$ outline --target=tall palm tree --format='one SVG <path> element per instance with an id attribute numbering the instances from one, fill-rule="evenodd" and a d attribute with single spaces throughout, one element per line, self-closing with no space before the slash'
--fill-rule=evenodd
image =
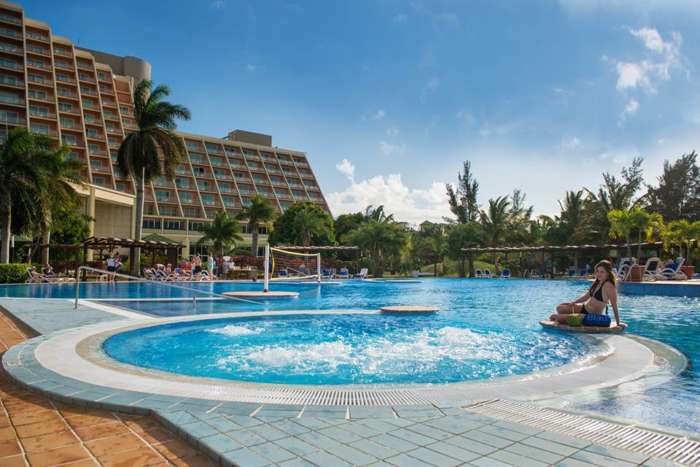
<path id="1" fill-rule="evenodd" d="M 39 228 L 41 235 L 41 242 L 44 246 L 49 244 L 53 213 L 67 205 L 75 205 L 78 201 L 78 196 L 72 184 L 83 185 L 80 174 L 85 164 L 77 159 L 68 158 L 69 150 L 65 147 L 61 147 L 55 150 L 50 149 L 52 145 L 51 140 L 42 136 L 35 136 L 40 147 L 48 148 L 43 152 L 42 165 L 47 174 L 46 189 L 41 195 L 39 199 L 42 212 Z M 48 247 L 42 247 L 42 264 L 48 264 L 50 259 Z"/>
<path id="2" fill-rule="evenodd" d="M 164 176 L 170 179 L 174 177 L 176 167 L 186 154 L 182 140 L 175 132 L 176 126 L 175 119 L 189 120 L 191 114 L 187 108 L 162 100 L 170 94 L 168 86 L 160 85 L 154 88 L 152 81 L 142 80 L 136 86 L 133 93 L 134 111 L 138 129 L 126 136 L 119 149 L 118 156 L 118 164 L 121 171 L 130 175 L 136 181 L 136 213 L 135 240 L 140 241 L 142 237 L 144 202 L 144 187 L 154 178 Z M 137 276 L 140 272 L 140 248 L 135 248 L 135 258 L 131 258 L 132 274 Z"/>
<path id="3" fill-rule="evenodd" d="M 407 231 L 401 224 L 392 222 L 381 222 L 373 219 L 365 223 L 357 229 L 351 232 L 350 237 L 350 241 L 360 247 L 364 254 L 369 260 L 372 272 L 375 277 L 381 277 L 386 266 L 392 258 L 398 257 L 406 244 L 408 237 Z"/>
<path id="4" fill-rule="evenodd" d="M 380 205 L 375 208 L 372 204 L 366 207 L 364 213 L 364 217 L 365 221 L 373 220 L 378 222 L 387 223 L 394 222 L 394 214 L 387 214 L 385 210 L 383 205 Z"/>
<path id="5" fill-rule="evenodd" d="M 294 230 L 297 236 L 295 243 L 305 246 L 311 245 L 312 237 L 321 235 L 328 230 L 327 217 L 323 211 L 319 209 L 315 209 L 314 205 L 304 206 L 304 207 L 297 212 L 293 220 L 293 224 Z"/>
<path id="6" fill-rule="evenodd" d="M 508 196 L 502 196 L 495 199 L 490 199 L 487 210 L 481 212 L 481 221 L 486 238 L 491 246 L 497 246 L 502 240 L 506 232 L 509 215 L 510 200 Z"/>
<path id="7" fill-rule="evenodd" d="M 627 257 L 631 256 L 631 248 L 630 244 L 632 231 L 635 227 L 634 219 L 631 215 L 631 211 L 627 209 L 614 209 L 608 212 L 607 216 L 610 226 L 609 235 L 613 238 L 619 238 L 624 239 L 627 245 Z"/>
<path id="8" fill-rule="evenodd" d="M 269 223 L 273 218 L 275 213 L 274 209 L 269 200 L 258 195 L 256 195 L 251 200 L 250 204 L 244 208 L 238 216 L 242 219 L 247 219 L 252 234 L 251 253 L 252 256 L 257 256 L 259 231 L 260 226 Z"/>
<path id="9" fill-rule="evenodd" d="M 244 237 L 240 236 L 241 228 L 239 221 L 235 218 L 230 217 L 225 211 L 221 211 L 216 214 L 212 223 L 204 225 L 201 230 L 204 235 L 200 238 L 199 243 L 211 242 L 213 249 L 218 251 L 220 256 L 224 256 L 226 250 L 236 246 L 236 242 L 242 241 Z"/>
<path id="10" fill-rule="evenodd" d="M 10 239 L 13 226 L 13 217 L 22 220 L 21 224 L 16 230 L 24 230 L 41 222 L 43 214 L 41 199 L 46 197 L 48 190 L 48 180 L 50 173 L 46 165 L 46 160 L 52 160 L 50 148 L 39 143 L 35 135 L 24 128 L 16 128 L 9 132 L 6 140 L 0 148 L 0 219 L 2 248 L 0 252 L 0 262 L 8 263 L 10 259 Z"/>

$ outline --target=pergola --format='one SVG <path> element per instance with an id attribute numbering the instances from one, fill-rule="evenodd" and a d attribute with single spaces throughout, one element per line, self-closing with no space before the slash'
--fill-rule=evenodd
<path id="1" fill-rule="evenodd" d="M 642 248 L 658 248 L 663 246 L 663 242 L 650 242 L 615 244 L 593 244 L 571 245 L 546 245 L 524 246 L 507 246 L 485 247 L 469 247 L 461 249 L 462 253 L 505 253 L 507 258 L 508 253 L 541 253 L 543 265 L 545 264 L 545 257 L 546 253 L 573 253 L 574 259 L 574 268 L 578 270 L 578 257 L 580 252 L 604 251 L 613 249 Z"/>
<path id="2" fill-rule="evenodd" d="M 135 249 L 138 248 L 155 256 L 156 253 L 161 252 L 167 256 L 169 262 L 176 263 L 183 245 L 180 243 L 174 243 L 162 241 L 148 240 L 137 241 L 132 239 L 113 237 L 99 237 L 93 236 L 83 241 L 81 244 L 84 254 L 83 258 L 86 258 L 88 249 L 96 250 L 103 252 L 104 250 L 111 251 L 118 248 L 128 248 L 130 252 L 130 258 L 134 258 Z"/>

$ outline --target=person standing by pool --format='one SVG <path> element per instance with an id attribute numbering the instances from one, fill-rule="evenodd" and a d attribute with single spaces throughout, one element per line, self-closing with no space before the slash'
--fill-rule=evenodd
<path id="1" fill-rule="evenodd" d="M 612 306 L 617 326 L 625 328 L 627 325 L 621 322 L 618 307 L 616 283 L 616 278 L 612 268 L 612 263 L 604 259 L 595 265 L 594 274 L 595 279 L 587 292 L 572 302 L 568 302 L 562 303 L 557 306 L 556 313 L 550 316 L 550 320 L 563 324 L 567 324 L 568 317 L 573 314 L 601 314 L 607 309 L 608 303 Z"/>

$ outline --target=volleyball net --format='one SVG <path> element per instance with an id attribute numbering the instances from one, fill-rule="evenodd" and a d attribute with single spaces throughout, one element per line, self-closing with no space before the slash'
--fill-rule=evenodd
<path id="1" fill-rule="evenodd" d="M 306 253 L 267 246 L 265 253 L 265 272 L 266 290 L 268 281 L 301 280 L 321 280 L 321 253 Z"/>

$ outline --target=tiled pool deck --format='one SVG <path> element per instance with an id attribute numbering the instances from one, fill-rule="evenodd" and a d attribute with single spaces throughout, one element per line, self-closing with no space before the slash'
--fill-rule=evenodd
<path id="1" fill-rule="evenodd" d="M 542 419 L 521 417 L 522 423 L 504 420 L 497 412 L 489 413 L 485 405 L 475 408 L 434 404 L 429 405 L 379 406 L 316 406 L 267 404 L 195 399 L 119 390 L 66 378 L 43 367 L 35 357 L 34 350 L 54 333 L 60 333 L 61 329 L 127 318 L 91 308 L 89 321 L 82 310 L 74 311 L 70 302 L 65 300 L 0 300 L 0 305 L 31 328 L 48 333 L 11 348 L 3 357 L 3 364 L 13 378 L 63 404 L 82 410 L 96 409 L 137 416 L 151 414 L 168 428 L 210 456 L 212 464 L 251 466 L 262 465 L 474 465 L 480 466 L 565 465 L 673 465 L 668 461 L 654 457 L 649 447 L 631 444 L 632 450 L 615 447 L 615 435 L 633 432 L 634 428 L 582 417 L 573 419 L 573 424 L 594 425 L 591 435 L 596 433 L 596 426 L 612 432 L 609 442 L 591 441 L 592 436 L 567 436 L 555 423 L 542 425 Z M 700 465 L 700 443 L 695 451 L 695 441 L 670 437 L 665 446 L 683 446 L 688 457 L 679 459 L 690 465 Z M 646 439 L 659 436 L 650 431 L 642 431 L 634 436 Z M 668 457 L 668 453 L 659 447 L 659 454 Z"/>

